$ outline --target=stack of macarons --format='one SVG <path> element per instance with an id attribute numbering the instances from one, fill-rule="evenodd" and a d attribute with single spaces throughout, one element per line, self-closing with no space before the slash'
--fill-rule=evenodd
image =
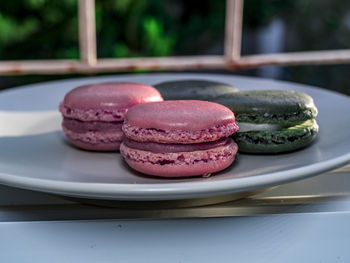
<path id="1" fill-rule="evenodd" d="M 78 148 L 94 151 L 120 151 L 126 162 L 134 169 L 145 174 L 170 178 L 175 177 L 203 176 L 223 170 L 232 164 L 238 150 L 245 153 L 279 153 L 299 149 L 308 145 L 315 139 L 318 132 L 318 126 L 316 122 L 317 110 L 311 97 L 304 93 L 286 90 L 258 90 L 240 91 L 228 84 L 203 80 L 185 80 L 160 83 L 154 87 L 142 84 L 123 82 L 110 82 L 91 84 L 78 87 L 67 93 L 60 105 L 59 109 L 63 116 L 62 127 L 69 141 Z M 163 97 L 171 100 L 163 101 Z"/>
<path id="2" fill-rule="evenodd" d="M 68 139 L 75 146 L 82 149 L 94 151 L 114 151 L 119 150 L 120 144 L 124 137 L 122 130 L 122 126 L 126 112 L 131 107 L 141 103 L 145 103 L 163 100 L 159 92 L 154 88 L 150 86 L 142 84 L 121 82 L 106 82 L 86 85 L 75 88 L 66 94 L 63 101 L 60 105 L 59 109 L 63 116 L 62 128 Z"/>
<path id="3" fill-rule="evenodd" d="M 228 107 L 235 113 L 237 121 L 239 125 L 239 131 L 233 136 L 238 145 L 240 152 L 251 153 L 276 153 L 287 152 L 299 149 L 309 145 L 316 137 L 318 133 L 318 125 L 315 119 L 318 112 L 312 98 L 308 95 L 304 93 L 290 90 L 250 90 L 246 91 L 240 91 L 235 93 L 225 94 L 216 98 L 215 101 Z"/>
<path id="4" fill-rule="evenodd" d="M 130 109 L 126 115 L 123 128 L 126 138 L 121 145 L 120 150 L 129 166 L 140 172 L 151 175 L 165 177 L 185 177 L 211 174 L 222 170 L 231 165 L 235 158 L 238 148 L 230 136 L 238 130 L 234 115 L 229 109 L 222 105 L 206 101 L 190 100 L 172 100 L 161 102 L 156 102 L 138 105 Z"/>

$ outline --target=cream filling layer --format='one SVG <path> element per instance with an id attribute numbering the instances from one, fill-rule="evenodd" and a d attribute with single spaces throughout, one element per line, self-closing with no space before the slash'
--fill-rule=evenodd
<path id="1" fill-rule="evenodd" d="M 240 122 L 241 123 L 237 123 L 239 127 L 239 130 L 236 132 L 240 132 L 257 131 L 273 131 L 280 130 L 285 127 L 284 125 L 276 124 L 256 124 Z"/>

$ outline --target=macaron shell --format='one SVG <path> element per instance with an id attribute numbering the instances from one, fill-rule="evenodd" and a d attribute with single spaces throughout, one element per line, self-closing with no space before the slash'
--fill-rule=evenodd
<path id="1" fill-rule="evenodd" d="M 120 151 L 128 165 L 139 172 L 150 175 L 169 178 L 185 177 L 206 175 L 220 171 L 231 165 L 235 158 L 238 148 L 236 144 L 232 141 L 229 145 L 203 151 L 171 153 L 154 153 L 146 151 L 134 149 L 128 147 L 122 143 L 120 147 Z"/>
<path id="2" fill-rule="evenodd" d="M 192 79 L 188 79 L 185 80 L 170 81 L 159 83 L 154 86 L 161 94 L 165 100 L 211 100 L 220 95 L 237 91 L 238 89 L 228 84 L 213 81 Z"/>
<path id="3" fill-rule="evenodd" d="M 122 130 L 118 131 L 109 132 L 99 131 L 91 131 L 82 133 L 73 131 L 68 129 L 64 126 L 61 126 L 68 140 L 75 146 L 82 149 L 94 151 L 118 151 L 121 143 L 124 137 Z"/>
<path id="4" fill-rule="evenodd" d="M 126 120 L 122 127 L 122 128 L 126 136 L 127 137 L 133 140 L 141 142 L 149 142 L 187 144 L 194 143 L 198 143 L 218 140 L 223 137 L 229 137 L 238 130 L 238 126 L 235 122 L 229 123 L 225 125 L 218 125 L 210 127 L 206 129 L 200 130 L 166 130 L 150 128 L 142 128 L 135 126 L 130 125 Z"/>
<path id="5" fill-rule="evenodd" d="M 123 108 L 119 109 L 120 108 L 108 109 L 95 109 L 97 108 L 86 109 L 76 108 L 65 106 L 63 102 L 59 104 L 59 110 L 65 118 L 75 119 L 78 120 L 88 122 L 95 121 L 112 122 L 119 121 L 123 121 L 125 116 L 128 109 L 127 108 Z"/>
<path id="6" fill-rule="evenodd" d="M 154 87 L 143 84 L 122 82 L 105 82 L 103 83 L 98 83 L 81 86 L 74 89 L 67 93 L 64 100 L 64 105 L 72 108 L 91 109 L 91 108 L 98 109 L 128 108 L 136 104 L 163 100 L 160 94 Z"/>
<path id="7" fill-rule="evenodd" d="M 178 130 L 193 131 L 203 130 L 220 125 L 224 125 L 235 122 L 235 117 L 231 110 L 219 104 L 205 101 L 189 100 L 172 100 L 174 101 L 155 102 L 136 105 L 129 110 L 125 118 L 126 121 L 129 125 L 141 128 L 149 128 L 170 131 Z"/>
<path id="8" fill-rule="evenodd" d="M 250 153 L 279 153 L 293 151 L 307 146 L 313 142 L 317 136 L 319 127 L 315 120 L 310 120 L 301 124 L 280 130 L 276 131 L 250 131 L 246 132 L 236 133 L 233 137 L 239 147 L 239 152 Z"/>
<path id="9" fill-rule="evenodd" d="M 163 100 L 159 92 L 154 87 L 143 84 L 122 82 L 106 82 L 81 86 L 74 89 L 67 93 L 59 108 L 64 117 L 78 119 L 84 121 L 92 121 L 96 120 L 107 121 L 118 121 L 123 120 L 127 110 L 131 107 L 138 104 Z"/>
<path id="10" fill-rule="evenodd" d="M 241 91 L 233 93 L 221 95 L 214 100 L 216 102 L 226 106 L 234 112 L 238 122 L 263 123 L 277 124 L 282 123 L 292 125 L 300 123 L 309 119 L 314 119 L 317 115 L 317 109 L 314 104 L 313 99 L 308 95 L 304 93 L 290 90 L 250 90 L 248 91 Z"/>
<path id="11" fill-rule="evenodd" d="M 112 143 L 111 142 L 107 143 L 103 143 L 103 142 L 95 144 L 90 144 L 90 143 L 79 140 L 76 140 L 70 139 L 69 142 L 76 147 L 83 150 L 92 151 L 104 151 L 108 152 L 115 151 L 119 151 L 120 145 L 121 145 L 121 141 L 117 141 Z"/>

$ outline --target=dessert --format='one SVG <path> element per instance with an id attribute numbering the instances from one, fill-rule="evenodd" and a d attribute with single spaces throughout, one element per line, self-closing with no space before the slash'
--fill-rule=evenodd
<path id="1" fill-rule="evenodd" d="M 237 89 L 231 85 L 219 82 L 205 80 L 187 79 L 189 80 L 184 80 L 168 81 L 156 84 L 154 86 L 162 95 L 165 100 L 206 100 L 210 101 L 216 97 L 220 95 L 238 91 Z"/>
<path id="2" fill-rule="evenodd" d="M 249 90 L 223 95 L 216 98 L 215 102 L 222 104 L 234 111 L 239 127 L 239 131 L 233 136 L 238 145 L 241 152 L 252 153 L 277 153 L 295 150 L 307 146 L 316 138 L 318 131 L 318 126 L 315 118 L 318 112 L 312 98 L 307 94 L 300 92 L 288 90 Z"/>
<path id="3" fill-rule="evenodd" d="M 238 127 L 235 121 L 235 117 L 231 110 L 221 105 L 212 102 L 191 100 L 175 100 L 171 101 L 157 102 L 138 105 L 129 110 L 125 118 L 123 129 L 126 137 L 121 145 L 120 149 L 121 153 L 130 167 L 140 172 L 151 175 L 163 177 L 185 177 L 192 176 L 207 175 L 224 169 L 231 165 L 234 160 L 238 149 L 236 143 L 229 137 L 237 131 Z"/>
<path id="4" fill-rule="evenodd" d="M 63 102 L 60 103 L 59 109 L 63 116 L 62 127 L 65 134 L 69 141 L 78 148 L 95 151 L 113 151 L 118 150 L 124 135 L 121 128 L 125 115 L 129 108 L 138 104 L 163 100 L 159 92 L 154 88 L 150 86 L 142 84 L 121 82 L 105 82 L 86 85 L 78 87 L 72 90 L 65 95 Z"/>

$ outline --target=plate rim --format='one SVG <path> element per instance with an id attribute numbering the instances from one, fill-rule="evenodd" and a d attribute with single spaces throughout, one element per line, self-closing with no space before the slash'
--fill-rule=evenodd
<path id="1" fill-rule="evenodd" d="M 296 179 L 304 179 L 320 173 L 335 169 L 350 162 L 350 153 L 345 155 L 322 162 L 315 163 L 307 166 L 284 171 L 280 171 L 272 173 L 267 173 L 246 177 L 233 178 L 219 181 L 213 181 L 179 182 L 175 185 L 183 187 L 180 191 L 174 188 L 174 183 L 156 184 L 134 184 L 100 183 L 88 183 L 48 180 L 44 179 L 22 177 L 22 176 L 0 173 L 0 183 L 4 183 L 10 186 L 14 186 L 19 188 L 75 197 L 79 197 L 115 200 L 175 200 L 187 198 L 212 196 L 220 189 L 220 195 L 229 193 L 242 192 L 251 190 L 260 189 L 271 186 L 290 182 Z M 96 189 L 103 189 L 103 191 L 96 191 Z M 147 193 L 152 192 L 151 196 Z"/>
<path id="2" fill-rule="evenodd" d="M 346 164 L 350 162 L 350 152 L 326 161 L 314 163 L 303 167 L 269 173 L 265 173 L 244 177 L 231 178 L 223 180 L 213 181 L 198 181 L 155 184 L 129 184 L 107 183 L 96 183 L 80 182 L 60 181 L 21 176 L 0 172 L 0 184 L 31 190 L 74 197 L 79 197 L 99 199 L 120 200 L 139 200 L 143 201 L 162 200 L 177 200 L 186 198 L 203 197 L 253 190 L 307 178 L 336 168 Z M 195 78 L 211 79 L 220 77 L 259 81 L 272 81 L 287 85 L 296 85 L 301 87 L 314 89 L 349 98 L 349 97 L 338 92 L 303 84 L 291 82 L 255 77 L 249 77 L 230 74 L 177 73 L 153 73 L 149 74 L 128 74 L 86 77 L 55 80 L 19 86 L 9 90 L 0 91 L 0 94 L 14 91 L 19 92 L 24 89 L 29 88 L 33 88 L 44 85 L 50 85 L 61 84 L 65 82 L 75 82 L 88 81 L 102 79 L 117 79 L 121 77 L 138 76 L 138 77 L 165 76 L 174 76 L 175 79 L 180 77 L 183 79 L 197 77 Z"/>

